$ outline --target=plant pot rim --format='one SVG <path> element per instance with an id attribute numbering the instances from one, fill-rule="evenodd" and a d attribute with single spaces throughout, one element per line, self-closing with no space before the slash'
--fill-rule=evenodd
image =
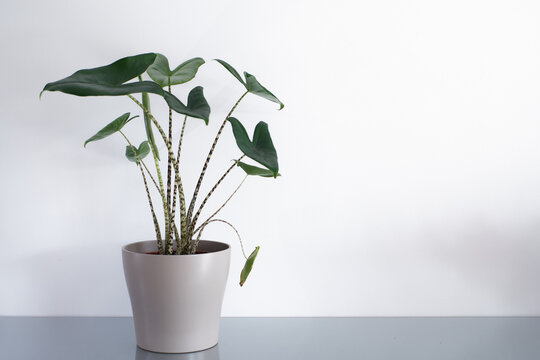
<path id="1" fill-rule="evenodd" d="M 211 249 L 204 253 L 194 254 L 182 254 L 179 256 L 202 256 L 214 254 L 224 252 L 230 250 L 230 245 L 226 243 L 217 241 L 209 240 L 199 240 L 199 246 L 205 246 L 218 247 L 218 249 Z M 160 255 L 169 257 L 172 255 L 155 254 L 151 254 L 144 251 L 137 251 L 131 248 L 155 243 L 158 240 L 146 240 L 125 244 L 127 245 L 122 246 L 122 251 L 127 253 L 136 254 L 140 256 L 148 256 L 155 257 L 156 255 Z"/>

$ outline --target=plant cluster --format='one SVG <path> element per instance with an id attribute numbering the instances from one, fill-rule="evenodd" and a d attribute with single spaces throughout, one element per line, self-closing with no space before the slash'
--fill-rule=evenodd
<path id="1" fill-rule="evenodd" d="M 128 96 L 142 111 L 146 139 L 136 146 L 121 129 L 137 117 L 127 113 L 118 117 L 85 141 L 84 146 L 91 142 L 100 140 L 116 133 L 121 134 L 127 143 L 125 151 L 126 158 L 137 165 L 142 177 L 156 234 L 158 255 L 183 255 L 196 253 L 204 227 L 213 222 L 222 222 L 232 227 L 242 243 L 237 230 L 228 222 L 215 217 L 237 191 L 249 175 L 276 178 L 279 170 L 277 155 L 266 123 L 261 121 L 256 126 L 251 140 L 242 123 L 231 115 L 247 94 L 254 94 L 283 106 L 280 100 L 258 82 L 254 76 L 244 71 L 244 78 L 230 65 L 222 60 L 216 60 L 244 86 L 245 90 L 224 119 L 210 148 L 189 203 L 183 190 L 180 159 L 187 118 L 202 119 L 208 126 L 211 108 L 204 96 L 202 86 L 191 89 L 185 104 L 172 93 L 173 86 L 184 84 L 193 79 L 205 61 L 199 57 L 187 60 L 171 71 L 167 57 L 152 52 L 123 58 L 105 66 L 77 71 L 72 75 L 60 80 L 46 84 L 40 95 L 45 91 L 57 91 L 78 96 Z M 227 123 L 230 123 L 238 147 L 243 154 L 229 167 L 196 208 L 196 201 L 207 169 L 221 134 Z M 225 202 L 204 221 L 199 222 L 200 213 L 214 192 L 232 170 L 237 167 L 241 168 L 247 175 Z M 162 97 L 168 105 L 168 133 L 160 124 L 151 112 L 149 93 Z M 153 130 L 157 130 L 166 147 L 167 167 L 165 178 L 160 166 L 160 157 Z M 248 257 L 241 246 L 246 262 L 240 278 L 240 285 L 244 284 L 259 250 L 258 245 Z M 173 147 L 173 111 L 184 116 L 177 148 Z M 157 218 L 151 191 L 152 185 L 157 191 L 163 209 L 164 223 L 162 228 Z M 143 160 L 151 153 L 155 168 L 154 175 Z M 252 165 L 242 161 L 246 156 L 264 167 Z M 140 101 L 132 94 L 141 94 Z M 179 208 L 179 222 L 175 221 L 178 215 L 177 208 Z M 145 73 L 150 80 L 142 78 Z"/>

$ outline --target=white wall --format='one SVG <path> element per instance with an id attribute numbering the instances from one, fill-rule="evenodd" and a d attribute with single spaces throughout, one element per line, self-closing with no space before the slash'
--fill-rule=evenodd
<path id="1" fill-rule="evenodd" d="M 252 73 L 287 105 L 280 113 L 273 104 L 251 95 L 235 113 L 251 130 L 258 120 L 268 121 L 279 154 L 282 179 L 250 179 L 222 216 L 237 225 L 248 248 L 263 247 L 246 287 L 237 286 L 242 260 L 233 231 L 215 224 L 206 235 L 233 244 L 233 262 L 223 310 L 225 316 L 482 315 L 540 315 L 540 30 L 538 1 L 294 1 L 288 0 L 262 1 L 16 1 L 0 3 L 0 79 L 2 175 L 0 179 L 0 315 L 130 315 L 130 308 L 121 268 L 120 245 L 154 236 L 138 169 L 123 158 L 124 144 L 119 136 L 83 147 L 82 142 L 120 113 L 138 110 L 127 98 L 79 98 L 58 93 L 45 93 L 41 102 L 37 96 L 45 83 L 64 77 L 79 69 L 104 65 L 124 56 L 150 51 L 165 53 L 174 65 L 197 55 L 209 60 L 194 82 L 176 92 L 181 99 L 192 86 L 202 84 L 213 109 L 210 127 L 193 118 L 188 127 L 183 168 L 186 187 L 191 190 L 218 125 L 241 92 L 240 84 L 211 59 L 218 57 Z M 228 128 L 206 178 L 205 190 L 239 152 Z M 223 199 L 242 178 L 239 170 L 222 189 Z M 142 126 L 131 126 L 129 133 L 137 142 L 143 139 Z M 161 101 L 155 97 L 154 108 L 162 120 L 166 114 Z"/>

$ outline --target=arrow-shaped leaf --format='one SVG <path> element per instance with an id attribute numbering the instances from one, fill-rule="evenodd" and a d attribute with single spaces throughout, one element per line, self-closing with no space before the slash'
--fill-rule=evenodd
<path id="1" fill-rule="evenodd" d="M 201 117 L 205 122 L 208 126 L 210 112 L 211 110 L 209 105 L 203 94 L 203 89 L 200 85 L 191 90 L 188 96 L 187 107 L 191 112 L 199 114 L 203 117 Z"/>
<path id="2" fill-rule="evenodd" d="M 128 122 L 134 118 L 139 116 L 135 116 L 129 119 L 130 113 L 125 113 L 114 120 L 83 143 L 86 148 L 87 143 L 95 141 L 100 140 L 113 134 L 121 130 Z"/>
<path id="3" fill-rule="evenodd" d="M 157 54 L 155 61 L 147 70 L 148 75 L 157 83 L 162 87 L 180 84 L 190 81 L 194 78 L 200 66 L 206 62 L 203 59 L 199 57 L 188 60 L 181 64 L 172 71 L 170 69 L 168 60 L 163 54 Z"/>
<path id="4" fill-rule="evenodd" d="M 285 105 L 274 95 L 268 90 L 259 83 L 254 76 L 244 71 L 244 75 L 246 79 L 246 87 L 248 91 L 254 94 L 262 97 L 266 99 L 279 104 L 280 106 L 280 111 Z"/>
<path id="5" fill-rule="evenodd" d="M 271 170 L 274 177 L 277 177 L 279 168 L 276 150 L 275 149 L 269 132 L 267 123 L 260 121 L 254 129 L 253 141 L 250 140 L 246 130 L 242 124 L 236 118 L 230 117 L 228 119 L 232 126 L 235 139 L 239 148 L 245 155 L 261 164 Z"/>
<path id="6" fill-rule="evenodd" d="M 130 57 L 126 57 L 106 66 L 91 69 L 79 70 L 69 77 L 53 82 L 46 84 L 41 93 L 45 91 L 58 91 L 79 96 L 115 96 L 126 95 L 136 93 L 153 93 L 162 96 L 171 108 L 179 113 L 208 121 L 208 117 L 191 110 L 172 94 L 164 90 L 157 83 L 150 81 L 140 81 L 129 83 L 123 83 L 144 73 L 149 66 L 155 61 L 156 54 L 150 53 Z"/>
<path id="7" fill-rule="evenodd" d="M 246 173 L 248 175 L 266 177 L 274 177 L 274 173 L 270 170 L 261 168 L 238 161 L 237 166 L 241 167 Z M 282 176 L 278 172 L 277 176 Z"/>
<path id="8" fill-rule="evenodd" d="M 128 160 L 137 163 L 139 159 L 140 160 L 144 159 L 149 153 L 150 151 L 150 147 L 148 141 L 143 141 L 140 145 L 138 149 L 134 146 L 128 145 L 126 147 L 126 152 L 125 154 Z"/>
<path id="9" fill-rule="evenodd" d="M 284 104 L 272 93 L 258 82 L 254 76 L 244 71 L 245 82 L 241 77 L 237 71 L 229 64 L 224 61 L 219 59 L 214 59 L 217 61 L 223 66 L 237 79 L 242 83 L 248 92 L 249 92 L 262 97 L 268 100 L 276 103 L 280 105 L 279 111 L 284 107 Z"/>
<path id="10" fill-rule="evenodd" d="M 241 83 L 246 87 L 246 83 L 245 82 L 239 74 L 231 65 L 224 61 L 219 59 L 214 59 L 218 62 L 223 66 Z"/>
<path id="11" fill-rule="evenodd" d="M 251 271 L 255 260 L 258 254 L 260 248 L 258 245 L 253 252 L 250 255 L 246 261 L 244 266 L 241 272 L 240 279 L 240 286 L 244 286 L 243 285 L 247 279 L 247 278 Z"/>

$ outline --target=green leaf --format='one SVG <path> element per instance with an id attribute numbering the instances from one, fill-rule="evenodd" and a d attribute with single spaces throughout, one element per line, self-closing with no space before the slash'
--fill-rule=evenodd
<path id="1" fill-rule="evenodd" d="M 254 94 L 276 103 L 280 105 L 279 111 L 284 107 L 284 104 L 273 94 L 259 83 L 254 76 L 244 71 L 245 82 L 241 77 L 237 71 L 230 65 L 224 61 L 219 59 L 214 59 L 222 65 L 236 78 L 244 85 L 247 91 Z"/>
<path id="2" fill-rule="evenodd" d="M 203 94 L 203 89 L 200 85 L 191 90 L 188 96 L 187 107 L 191 112 L 199 114 L 203 117 L 201 117 L 205 122 L 208 126 L 210 112 L 211 110 L 209 105 Z"/>
<path id="3" fill-rule="evenodd" d="M 185 83 L 193 79 L 195 76 L 200 66 L 206 62 L 203 59 L 199 57 L 188 60 L 181 64 L 172 71 L 170 69 L 168 60 L 163 54 L 157 54 L 155 61 L 147 70 L 148 75 L 157 83 L 163 87 Z"/>
<path id="4" fill-rule="evenodd" d="M 134 118 L 139 117 L 135 116 L 129 119 L 130 113 L 125 113 L 114 120 L 83 143 L 86 148 L 87 143 L 103 139 L 121 130 L 128 122 Z"/>
<path id="5" fill-rule="evenodd" d="M 243 162 L 237 161 L 237 166 L 241 167 L 246 173 L 248 175 L 267 177 L 274 177 L 274 176 L 273 172 L 267 169 L 260 168 L 252 165 L 247 164 Z M 282 176 L 278 172 L 277 176 Z"/>
<path id="6" fill-rule="evenodd" d="M 125 154 L 128 160 L 134 162 L 138 163 L 138 159 L 141 160 L 145 158 L 149 153 L 150 151 L 150 147 L 148 141 L 143 141 L 140 145 L 138 149 L 134 146 L 133 147 L 129 145 L 126 146 L 126 152 Z"/>
<path id="7" fill-rule="evenodd" d="M 47 83 L 41 93 L 45 91 L 58 91 L 79 96 L 115 96 L 126 95 L 136 93 L 153 93 L 162 96 L 171 108 L 178 113 L 201 119 L 208 121 L 208 117 L 191 110 L 172 94 L 162 89 L 157 83 L 150 81 L 140 81 L 128 83 L 123 83 L 144 73 L 149 66 L 155 61 L 156 54 L 151 53 L 123 58 L 109 65 L 92 69 L 80 70 L 68 77 L 55 82 Z"/>
<path id="8" fill-rule="evenodd" d="M 244 71 L 244 75 L 246 79 L 246 87 L 249 92 L 262 97 L 266 99 L 279 104 L 280 106 L 279 111 L 284 107 L 284 104 L 273 94 L 259 83 L 254 76 Z"/>
<path id="9" fill-rule="evenodd" d="M 261 164 L 270 170 L 273 174 L 274 178 L 278 176 L 279 165 L 278 164 L 277 154 L 270 136 L 267 123 L 261 121 L 256 125 L 253 137 L 253 143 L 249 138 L 247 132 L 242 124 L 236 118 L 230 117 L 228 119 L 232 126 L 235 139 L 239 148 L 245 155 Z"/>
<path id="10" fill-rule="evenodd" d="M 257 257 L 260 248 L 258 245 L 253 252 L 250 255 L 246 261 L 244 266 L 241 272 L 240 279 L 240 286 L 244 286 L 243 285 L 247 279 L 247 278 L 251 271 L 256 257 Z"/>
<path id="11" fill-rule="evenodd" d="M 214 59 L 218 62 L 223 66 L 237 79 L 246 87 L 246 84 L 237 71 L 230 65 L 226 62 L 222 60 L 218 59 Z"/>

